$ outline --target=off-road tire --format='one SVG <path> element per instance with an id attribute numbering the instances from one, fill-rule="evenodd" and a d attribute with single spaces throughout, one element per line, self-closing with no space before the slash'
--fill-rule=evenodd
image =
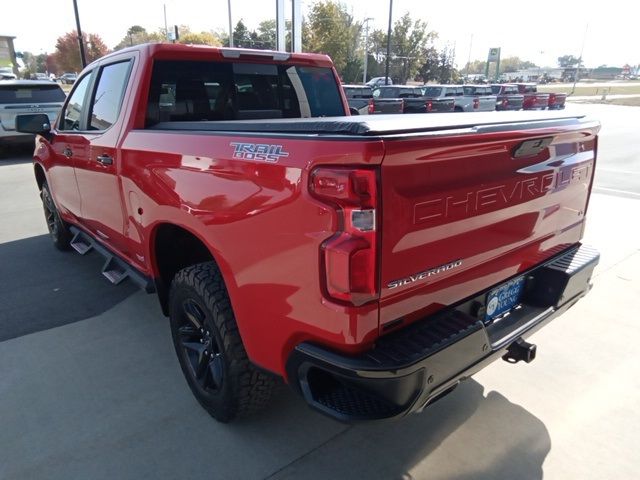
<path id="1" fill-rule="evenodd" d="M 72 235 L 66 223 L 61 219 L 47 183 L 44 181 L 41 191 L 41 196 L 46 223 L 50 236 L 55 247 L 60 250 L 64 251 L 69 249 Z"/>
<path id="2" fill-rule="evenodd" d="M 173 342 L 184 376 L 195 397 L 205 410 L 218 421 L 226 423 L 236 418 L 246 416 L 260 410 L 269 402 L 275 383 L 275 378 L 257 369 L 249 360 L 241 339 L 224 282 L 218 267 L 212 261 L 184 268 L 176 274 L 171 284 L 169 296 L 169 315 Z M 212 357 L 207 357 L 197 348 L 209 348 L 203 351 Z M 207 363 L 203 373 L 203 361 Z"/>

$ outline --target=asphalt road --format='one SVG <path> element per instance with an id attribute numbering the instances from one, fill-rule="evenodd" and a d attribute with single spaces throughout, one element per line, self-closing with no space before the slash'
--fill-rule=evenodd
<path id="1" fill-rule="evenodd" d="M 636 107 L 616 106 L 593 104 L 569 104 L 568 109 L 586 113 L 600 120 L 602 124 L 599 142 L 599 153 L 594 186 L 596 192 L 640 199 L 640 108 Z"/>
<path id="2" fill-rule="evenodd" d="M 0 479 L 175 479 L 283 478 L 452 479 L 569 479 L 636 478 L 640 467 L 637 446 L 640 442 L 640 366 L 637 300 L 640 296 L 640 166 L 637 129 L 640 108 L 571 104 L 568 109 L 586 110 L 603 121 L 595 189 L 590 206 L 585 239 L 603 252 L 593 291 L 572 310 L 535 335 L 531 341 L 538 344 L 538 358 L 531 365 L 496 362 L 424 412 L 399 421 L 349 426 L 339 424 L 308 409 L 300 399 L 283 386 L 268 411 L 233 425 L 219 425 L 198 406 L 184 382 L 172 348 L 167 321 L 160 313 L 156 299 L 125 283 L 115 288 L 100 276 L 100 257 L 57 252 L 49 243 L 27 151 L 15 152 L 0 160 L 0 452 Z"/>

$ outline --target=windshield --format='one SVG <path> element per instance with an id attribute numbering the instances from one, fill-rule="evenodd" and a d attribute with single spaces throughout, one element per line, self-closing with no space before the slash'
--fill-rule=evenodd
<path id="1" fill-rule="evenodd" d="M 62 103 L 65 99 L 65 95 L 61 88 L 57 85 L 52 83 L 51 85 L 0 85 L 0 104 L 29 103 Z"/>

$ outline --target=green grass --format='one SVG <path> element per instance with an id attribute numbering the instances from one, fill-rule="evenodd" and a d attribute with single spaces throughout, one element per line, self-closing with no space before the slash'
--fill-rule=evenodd
<path id="1" fill-rule="evenodd" d="M 640 83 L 635 82 L 622 85 L 618 84 L 603 87 L 589 86 L 576 86 L 574 94 L 576 96 L 598 96 L 604 93 L 611 94 L 640 94 Z M 570 93 L 573 87 L 565 85 L 560 86 L 552 84 L 548 84 L 546 85 L 539 85 L 538 90 L 542 92 L 547 92 Z"/>

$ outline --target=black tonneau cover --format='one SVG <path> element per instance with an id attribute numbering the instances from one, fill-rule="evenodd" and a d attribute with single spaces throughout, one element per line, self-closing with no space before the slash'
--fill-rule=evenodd
<path id="1" fill-rule="evenodd" d="M 531 128 L 546 126 L 552 127 L 557 125 L 577 122 L 584 115 L 571 115 L 564 112 L 538 111 L 515 111 L 511 112 L 444 113 L 436 115 L 382 115 L 281 119 L 183 122 L 161 122 L 147 129 L 153 130 L 174 131 L 229 132 L 267 134 L 345 135 L 354 136 L 381 136 L 427 132 L 435 132 L 443 130 L 474 129 L 478 131 L 496 131 L 508 129 Z"/>

